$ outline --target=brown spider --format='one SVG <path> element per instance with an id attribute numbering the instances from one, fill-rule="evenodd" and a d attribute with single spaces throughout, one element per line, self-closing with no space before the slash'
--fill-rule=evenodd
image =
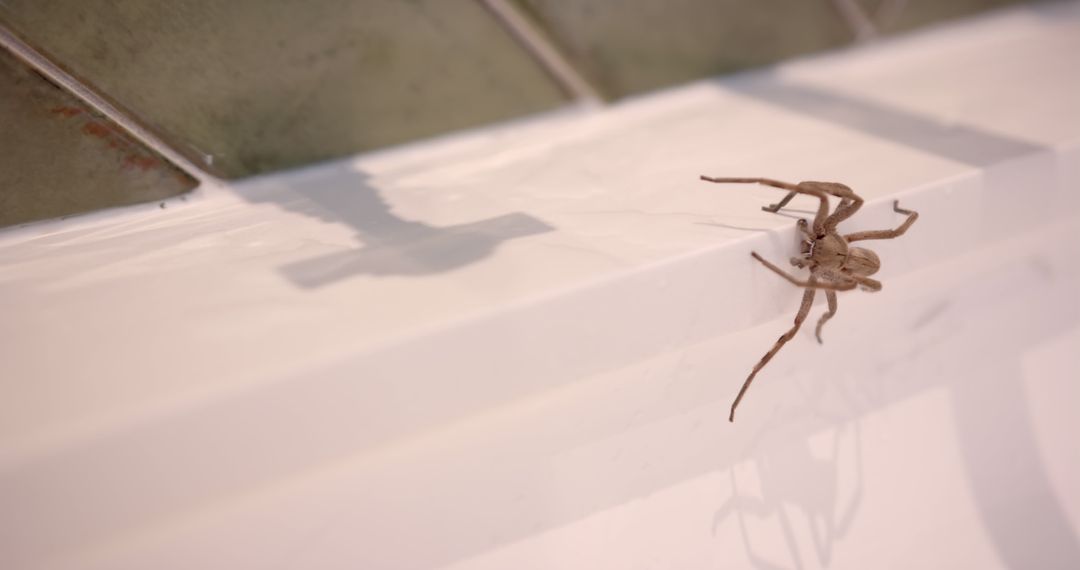
<path id="1" fill-rule="evenodd" d="M 805 181 L 797 185 L 764 178 L 718 178 L 701 176 L 702 180 L 717 183 L 756 183 L 788 190 L 788 194 L 779 202 L 761 209 L 775 214 L 799 193 L 818 197 L 820 203 L 811 228 L 806 219 L 799 219 L 798 227 L 803 237 L 801 257 L 793 257 L 790 261 L 793 266 L 809 269 L 811 274 L 805 281 L 800 280 L 753 252 L 752 256 L 771 270 L 798 287 L 806 289 L 792 328 L 779 338 L 772 348 L 758 362 L 742 386 L 732 405 L 729 420 L 733 422 L 736 409 L 757 373 L 771 360 L 784 344 L 793 338 L 808 315 L 817 290 L 825 291 L 829 309 L 817 323 L 815 334 L 818 342 L 822 343 L 821 330 L 825 323 L 836 314 L 837 306 L 836 291 L 850 290 L 860 286 L 867 291 L 879 291 L 882 287 L 881 283 L 869 277 L 880 269 L 880 260 L 872 250 L 858 247 L 849 247 L 849 243 L 862 240 L 895 238 L 905 233 L 918 217 L 918 213 L 900 208 L 898 202 L 894 200 L 894 211 L 908 216 L 897 229 L 856 232 L 844 235 L 838 234 L 837 225 L 857 212 L 864 201 L 848 187 L 840 183 Z M 828 195 L 839 197 L 840 203 L 833 212 L 829 213 Z"/>

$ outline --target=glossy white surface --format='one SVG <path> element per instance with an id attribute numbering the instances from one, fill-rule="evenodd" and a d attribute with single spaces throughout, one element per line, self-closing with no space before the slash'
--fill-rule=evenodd
<path id="1" fill-rule="evenodd" d="M 1070 567 L 1080 562 L 1076 481 L 1080 474 L 1071 410 L 1077 402 L 1080 175 L 1080 9 L 1072 3 L 1022 8 L 882 44 L 792 63 L 773 70 L 687 86 L 601 110 L 579 110 L 227 188 L 207 189 L 190 201 L 20 229 L 0 238 L 0 513 L 0 566 L 17 568 L 426 568 L 981 567 Z M 696 181 L 699 174 L 842 180 L 869 200 L 847 229 L 894 227 L 893 198 L 923 214 L 909 236 L 873 245 L 884 261 L 884 292 L 845 294 L 819 348 L 806 330 L 763 372 L 732 426 L 724 412 L 747 371 L 789 322 L 800 294 L 749 259 L 750 249 L 780 261 L 796 250 L 792 219 L 760 212 L 779 192 L 748 186 L 724 188 Z"/>

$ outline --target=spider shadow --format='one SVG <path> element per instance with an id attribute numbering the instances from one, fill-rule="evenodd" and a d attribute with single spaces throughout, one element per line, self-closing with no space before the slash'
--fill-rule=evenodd
<path id="1" fill-rule="evenodd" d="M 809 536 L 818 565 L 826 568 L 831 562 L 835 544 L 850 532 L 863 498 L 864 480 L 861 431 L 859 421 L 838 417 L 829 417 L 814 411 L 818 419 L 832 425 L 832 447 L 830 456 L 823 458 L 812 452 L 808 438 L 787 439 L 771 436 L 770 432 L 786 431 L 785 427 L 799 422 L 790 417 L 777 424 L 778 415 L 753 436 L 749 454 L 758 482 L 759 493 L 744 493 L 740 491 L 735 467 L 729 469 L 731 486 L 729 499 L 716 510 L 713 517 L 712 534 L 728 519 L 736 519 L 745 555 L 753 567 L 762 570 L 802 569 L 806 566 L 796 535 L 796 527 L 801 522 Z M 747 517 L 776 521 L 790 562 L 790 566 L 778 565 L 760 553 L 754 544 L 750 528 L 747 524 Z M 854 484 L 842 489 L 840 482 L 843 474 L 841 464 L 853 464 Z M 790 477 L 792 473 L 799 473 L 797 478 Z"/>
<path id="2" fill-rule="evenodd" d="M 775 228 L 743 226 L 728 224 L 720 222 L 694 222 L 694 225 L 717 227 L 741 231 L 766 232 L 772 231 Z"/>
<path id="3" fill-rule="evenodd" d="M 245 188 L 240 192 L 247 200 L 258 203 L 272 202 L 287 210 L 330 223 L 341 223 L 353 229 L 360 244 L 285 265 L 280 271 L 293 283 L 305 288 L 317 288 L 356 276 L 421 276 L 451 271 L 479 261 L 491 255 L 499 245 L 509 240 L 553 231 L 553 227 L 534 217 L 517 212 L 446 226 L 436 226 L 398 216 L 364 173 L 343 166 L 301 173 L 287 180 L 283 186 Z"/>

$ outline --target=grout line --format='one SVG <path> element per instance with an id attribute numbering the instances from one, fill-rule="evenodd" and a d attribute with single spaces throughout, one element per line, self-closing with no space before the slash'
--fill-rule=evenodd
<path id="1" fill-rule="evenodd" d="M 833 0 L 832 3 L 843 19 L 846 22 L 853 33 L 857 42 L 867 41 L 875 38 L 879 35 L 876 26 L 859 5 L 853 0 Z"/>
<path id="2" fill-rule="evenodd" d="M 506 0 L 481 0 L 482 4 L 504 25 L 511 34 L 540 64 L 552 77 L 568 95 L 576 99 L 590 103 L 600 103 L 603 99 L 599 93 L 567 60 L 546 37 L 515 8 Z"/>
<path id="3" fill-rule="evenodd" d="M 200 185 L 208 183 L 217 185 L 224 184 L 222 180 L 206 171 L 190 159 L 175 150 L 159 137 L 136 121 L 36 50 L 1 24 L 0 26 L 0 47 L 7 49 L 17 58 L 58 86 L 94 110 L 115 123 L 140 143 L 146 146 L 198 181 Z"/>

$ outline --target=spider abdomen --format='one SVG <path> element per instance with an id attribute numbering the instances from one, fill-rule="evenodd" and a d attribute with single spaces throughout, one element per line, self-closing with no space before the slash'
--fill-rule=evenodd
<path id="1" fill-rule="evenodd" d="M 880 268 L 880 260 L 876 254 L 871 250 L 865 248 L 851 247 L 847 255 L 847 259 L 845 262 L 845 268 L 856 274 L 866 276 L 875 274 Z"/>

